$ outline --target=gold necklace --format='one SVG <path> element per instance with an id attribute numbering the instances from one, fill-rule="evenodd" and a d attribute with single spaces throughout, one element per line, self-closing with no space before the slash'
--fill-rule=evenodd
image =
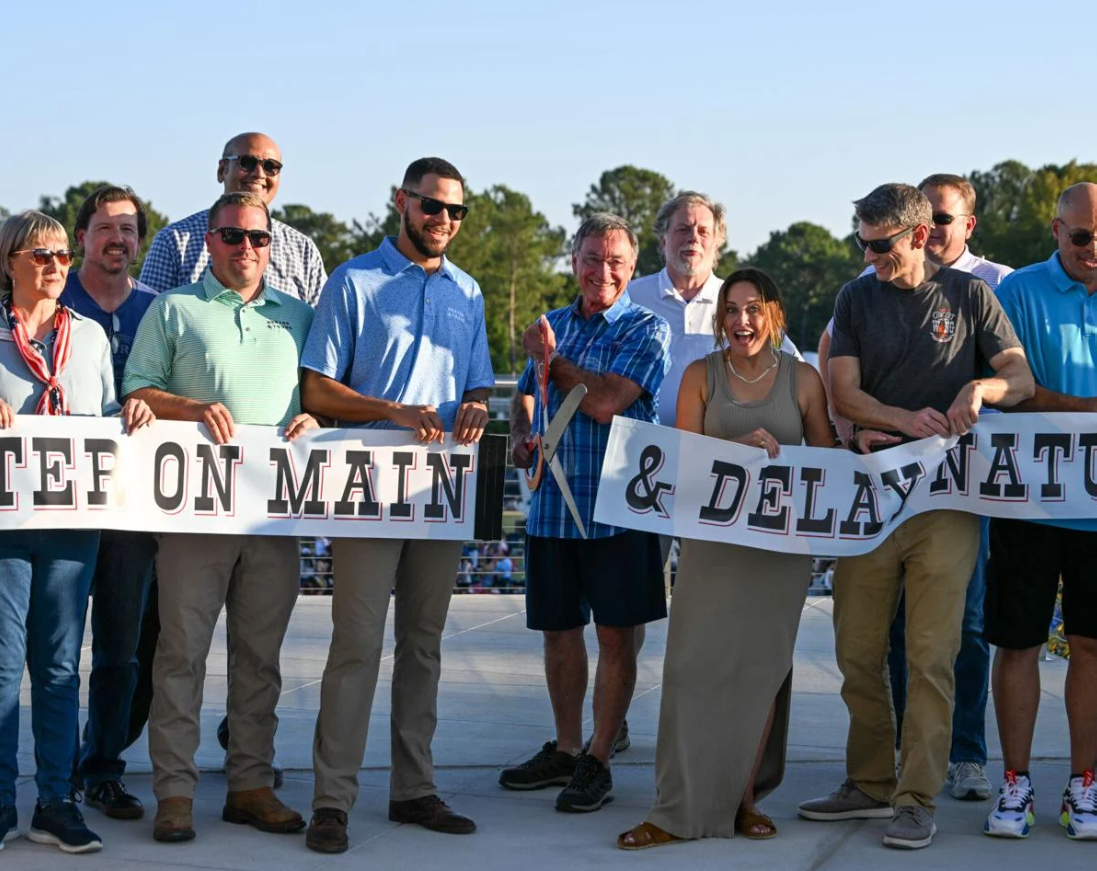
<path id="1" fill-rule="evenodd" d="M 764 370 L 763 372 L 753 379 L 747 378 L 737 372 L 729 356 L 725 356 L 726 363 L 733 375 L 747 384 L 755 384 L 761 380 L 775 367 L 779 364 L 780 360 L 776 353 L 771 346 L 771 353 L 773 357 L 773 363 Z"/>

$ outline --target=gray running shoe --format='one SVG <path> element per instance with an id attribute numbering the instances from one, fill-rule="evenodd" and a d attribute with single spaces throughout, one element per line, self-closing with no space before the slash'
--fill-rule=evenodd
<path id="1" fill-rule="evenodd" d="M 801 817 L 811 820 L 828 821 L 837 821 L 855 819 L 891 819 L 894 814 L 889 803 L 876 800 L 865 793 L 848 778 L 837 790 L 825 797 L 805 801 L 799 805 L 798 812 Z"/>
<path id="2" fill-rule="evenodd" d="M 977 763 L 964 761 L 950 764 L 948 771 L 947 780 L 949 787 L 949 794 L 956 799 L 966 801 L 982 801 L 990 798 L 992 787 L 985 774 L 983 766 Z"/>
<path id="3" fill-rule="evenodd" d="M 919 849 L 929 846 L 937 830 L 932 814 L 926 809 L 920 806 L 903 805 L 895 809 L 894 817 L 886 829 L 883 840 L 885 846 L 901 849 Z"/>

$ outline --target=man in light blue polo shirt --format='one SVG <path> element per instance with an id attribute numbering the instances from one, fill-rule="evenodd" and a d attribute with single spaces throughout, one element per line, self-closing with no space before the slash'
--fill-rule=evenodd
<path id="1" fill-rule="evenodd" d="M 987 641 L 997 646 L 993 675 L 993 695 L 1006 772 L 997 804 L 984 825 L 986 835 L 1026 838 L 1034 821 L 1033 791 L 1029 777 L 1030 750 L 1040 696 L 1038 653 L 1047 638 L 1060 577 L 1063 585 L 1064 626 L 1071 653 L 1064 695 L 1071 740 L 1071 775 L 1062 798 L 1059 820 L 1070 838 L 1097 840 L 1097 784 L 1093 773 L 1097 759 L 1097 553 L 1097 520 L 1035 522 L 994 518 L 991 527 L 985 608 Z M 1018 270 L 1003 281 L 997 294 L 1029 358 L 1037 385 L 1034 397 L 1015 406 L 1016 411 L 1061 412 L 1097 412 L 1097 184 L 1081 183 L 1062 192 L 1052 227 L 1059 248 L 1047 261 Z"/>
<path id="2" fill-rule="evenodd" d="M 394 200 L 401 219 L 399 236 L 386 238 L 379 248 L 339 266 L 324 287 L 302 360 L 304 407 L 348 425 L 411 430 L 421 442 L 443 441 L 448 431 L 460 443 L 478 442 L 487 422 L 487 392 L 494 382 L 488 353 L 483 298 L 477 283 L 443 256 L 465 215 L 463 178 L 453 165 L 438 158 L 423 158 L 410 164 Z M 396 654 L 392 683 L 390 821 L 418 823 L 432 830 L 457 834 L 473 832 L 475 823 L 451 810 L 437 795 L 430 747 L 435 729 L 441 639 L 461 552 L 461 542 L 340 537 L 334 541 L 333 637 L 323 678 L 313 753 L 315 792 L 306 846 L 320 852 L 335 853 L 347 850 L 347 815 L 356 799 L 391 590 L 396 590 Z"/>

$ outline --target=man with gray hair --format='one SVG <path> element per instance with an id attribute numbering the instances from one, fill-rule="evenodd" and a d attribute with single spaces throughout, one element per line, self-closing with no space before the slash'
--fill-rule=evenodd
<path id="1" fill-rule="evenodd" d="M 501 772 L 500 783 L 505 789 L 528 790 L 563 784 L 555 808 L 571 813 L 599 810 L 613 788 L 608 763 L 636 682 L 636 627 L 667 616 L 657 535 L 596 523 L 592 517 L 613 415 L 651 422 L 657 421 L 656 398 L 667 369 L 670 331 L 666 321 L 632 302 L 626 288 L 637 264 L 637 238 L 624 219 L 600 212 L 584 220 L 572 243 L 572 265 L 581 293 L 571 305 L 548 313 L 526 329 L 522 342 L 531 359 L 521 377 L 511 411 L 512 450 L 517 467 L 531 466 L 531 421 L 543 419 L 543 404 L 553 420 L 569 391 L 582 383 L 587 392 L 560 442 L 569 494 L 548 474 L 534 492 L 526 527 L 526 626 L 544 633 L 546 674 L 557 735 L 527 762 Z M 584 629 L 593 612 L 600 651 L 595 681 L 594 735 L 587 750 L 583 752 L 582 711 L 588 679 Z M 583 528 L 573 520 L 573 509 Z"/>
<path id="2" fill-rule="evenodd" d="M 944 783 L 948 761 L 954 689 L 953 665 L 958 651 L 966 588 L 979 550 L 979 519 L 973 514 L 938 509 L 909 519 L 868 554 L 840 559 L 834 581 L 834 615 L 837 662 L 843 676 L 842 694 L 851 718 L 847 743 L 847 780 L 831 795 L 800 804 L 799 815 L 812 820 L 891 818 L 882 842 L 887 846 L 910 849 L 929 846 L 935 833 L 934 798 Z M 894 434 L 869 441 L 894 443 L 934 436 L 965 435 L 974 424 L 983 405 L 1011 406 L 1033 395 L 1034 383 L 1022 347 L 990 288 L 977 277 L 927 261 L 925 250 L 933 220 L 930 202 L 916 187 L 886 183 L 855 203 L 859 227 L 856 239 L 875 271 L 844 285 L 837 298 L 829 373 L 836 409 L 857 426 Z M 906 589 L 908 700 L 900 746 L 900 773 L 897 779 L 894 752 L 896 728 L 886 669 L 889 630 L 902 590 Z M 989 366 L 995 375 L 981 377 Z"/>
<path id="3" fill-rule="evenodd" d="M 985 572 L 989 549 L 989 518 L 981 518 L 980 547 L 975 568 L 967 588 L 960 649 L 954 668 L 956 686 L 948 779 L 950 796 L 962 800 L 984 800 L 990 796 L 991 786 L 984 770 L 987 760 L 985 728 L 990 666 L 989 646 L 984 636 L 984 612 Z M 967 245 L 976 224 L 976 190 L 964 176 L 947 173 L 935 173 L 924 178 L 918 186 L 931 205 L 932 223 L 925 247 L 927 260 L 938 265 L 968 273 L 985 281 L 992 291 L 996 291 L 1001 281 L 1013 271 L 1010 267 L 987 260 L 973 253 Z M 890 632 L 890 650 L 888 660 L 896 719 L 900 732 L 906 705 L 907 672 L 906 667 L 905 600 L 901 595 L 898 611 Z M 833 318 L 819 342 L 819 365 L 825 377 L 833 327 Z M 851 424 L 836 414 L 835 424 L 844 441 L 848 441 Z M 867 266 L 862 275 L 874 273 L 873 266 Z"/>
<path id="4" fill-rule="evenodd" d="M 671 365 L 658 396 L 659 422 L 669 426 L 675 425 L 677 396 L 682 377 L 689 364 L 711 352 L 714 347 L 713 316 L 717 298 L 723 280 L 715 275 L 714 270 L 726 240 L 726 209 L 701 192 L 684 191 L 661 205 L 653 225 L 666 265 L 660 272 L 634 279 L 629 283 L 628 292 L 633 302 L 650 310 L 668 321 L 671 335 L 670 352 Z M 802 360 L 797 348 L 786 335 L 780 349 Z"/>

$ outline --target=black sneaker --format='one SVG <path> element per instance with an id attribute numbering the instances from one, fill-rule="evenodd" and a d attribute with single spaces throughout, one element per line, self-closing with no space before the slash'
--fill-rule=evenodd
<path id="1" fill-rule="evenodd" d="M 101 838 L 87 828 L 80 812 L 72 798 L 64 798 L 37 802 L 27 837 L 32 841 L 42 844 L 56 845 L 63 851 L 69 853 L 82 853 L 96 851 L 102 848 Z"/>
<path id="2" fill-rule="evenodd" d="M 611 760 L 617 753 L 627 750 L 631 746 L 627 718 L 623 721 L 614 744 L 611 748 L 610 755 Z M 589 753 L 589 749 L 593 739 L 592 735 L 584 744 L 582 750 L 584 754 Z"/>
<path id="3" fill-rule="evenodd" d="M 17 825 L 17 812 L 15 806 L 0 805 L 0 850 L 3 850 L 5 841 L 13 840 L 19 836 Z"/>
<path id="4" fill-rule="evenodd" d="M 574 774 L 569 783 L 557 798 L 556 807 L 558 811 L 581 813 L 596 811 L 605 803 L 612 800 L 612 779 L 610 770 L 594 757 L 584 753 L 577 761 Z"/>
<path id="5" fill-rule="evenodd" d="M 227 715 L 225 715 L 219 723 L 216 733 L 218 741 L 223 750 L 227 752 L 229 740 L 229 729 Z M 284 783 L 284 769 L 275 762 L 272 763 L 273 779 L 273 788 L 278 789 L 282 787 Z"/>
<path id="6" fill-rule="evenodd" d="M 84 796 L 84 802 L 87 806 L 99 810 L 112 819 L 128 820 L 140 819 L 143 815 L 144 811 L 141 801 L 135 796 L 129 793 L 121 782 L 117 780 L 106 780 L 88 788 Z"/>
<path id="7" fill-rule="evenodd" d="M 501 786 L 508 789 L 521 790 L 531 790 L 544 788 L 553 785 L 566 785 L 571 781 L 577 766 L 577 757 L 556 749 L 556 741 L 550 741 L 533 757 L 517 766 L 502 770 L 499 780 Z"/>

